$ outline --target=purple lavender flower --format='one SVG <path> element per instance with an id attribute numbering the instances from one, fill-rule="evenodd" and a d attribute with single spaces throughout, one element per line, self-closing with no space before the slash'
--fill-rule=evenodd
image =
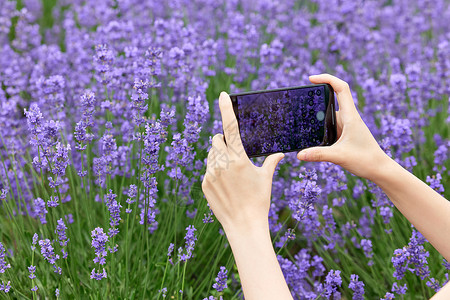
<path id="1" fill-rule="evenodd" d="M 59 201 L 58 196 L 51 196 L 49 201 L 47 202 L 47 206 L 50 207 L 57 207 L 59 204 L 58 199 Z"/>
<path id="2" fill-rule="evenodd" d="M 165 298 L 166 298 L 167 294 L 166 296 L 167 292 L 167 287 L 165 287 L 160 290 L 158 290 L 158 293 L 162 293 L 162 297 Z"/>
<path id="3" fill-rule="evenodd" d="M 186 261 L 192 257 L 193 252 L 195 244 L 197 238 L 195 234 L 196 229 L 193 225 L 189 225 L 186 229 L 186 234 L 184 238 L 185 240 L 185 247 L 184 252 L 186 253 L 181 253 L 183 249 L 180 247 L 178 253 L 179 251 L 179 260 L 182 261 Z"/>
<path id="4" fill-rule="evenodd" d="M 0 201 L 4 201 L 6 199 L 8 192 L 8 190 L 3 188 L 2 190 L 1 188 L 0 197 Z"/>
<path id="5" fill-rule="evenodd" d="M 9 292 L 11 288 L 10 281 L 9 281 L 6 283 L 4 283 L 3 279 L 2 282 L 0 285 L 0 291 L 4 291 L 5 293 L 9 293 Z"/>
<path id="6" fill-rule="evenodd" d="M 209 206 L 209 202 L 207 205 L 208 205 L 209 212 L 206 214 L 204 214 L 204 219 L 203 217 L 202 222 L 206 224 L 207 223 L 213 223 L 214 221 L 212 217 L 213 215 L 213 213 Z"/>
<path id="7" fill-rule="evenodd" d="M 97 45 L 95 48 L 96 53 L 94 57 L 95 68 L 98 73 L 98 80 L 103 84 L 107 84 L 111 82 L 112 76 L 112 67 L 115 59 L 115 55 L 114 55 L 112 50 L 110 50 L 109 46 L 105 44 Z"/>
<path id="8" fill-rule="evenodd" d="M 36 292 L 38 290 L 38 286 L 36 284 L 32 289 L 31 287 L 31 291 Z"/>
<path id="9" fill-rule="evenodd" d="M 96 273 L 95 269 L 96 271 L 96 268 L 94 268 L 91 273 L 91 274 L 90 278 L 93 279 L 100 280 L 104 278 L 107 278 L 107 274 L 104 268 L 103 267 L 102 271 L 98 270 Z"/>
<path id="10" fill-rule="evenodd" d="M 390 220 L 393 216 L 392 209 L 390 207 L 384 206 L 382 207 L 380 207 L 380 215 L 382 216 L 384 224 L 389 224 L 390 222 Z"/>
<path id="11" fill-rule="evenodd" d="M 222 267 L 221 265 L 220 270 L 216 278 L 215 279 L 216 282 L 214 283 L 212 287 L 218 291 L 216 292 L 221 292 L 225 289 L 227 288 L 227 270 L 223 265 Z"/>
<path id="12" fill-rule="evenodd" d="M 367 258 L 370 258 L 369 262 L 368 263 L 369 266 L 373 265 L 373 261 L 371 259 L 373 257 L 372 244 L 371 240 L 366 239 L 362 239 L 360 245 L 361 243 L 361 248 L 363 249 L 364 253 Z"/>
<path id="13" fill-rule="evenodd" d="M 5 256 L 6 256 L 5 252 L 5 248 L 3 244 L 0 241 L 0 273 L 5 273 L 6 270 L 12 267 L 11 266 L 11 265 L 6 263 Z"/>
<path id="14" fill-rule="evenodd" d="M 387 292 L 383 298 L 380 298 L 380 300 L 391 300 L 395 298 L 395 295 L 389 292 Z"/>
<path id="15" fill-rule="evenodd" d="M 36 267 L 32 265 L 31 264 L 28 268 L 29 274 L 30 272 L 29 278 L 32 279 L 36 278 L 35 274 L 34 274 L 36 270 Z"/>
<path id="16" fill-rule="evenodd" d="M 307 216 L 305 216 L 305 211 L 312 209 L 312 206 L 316 201 L 322 190 L 316 183 L 315 179 L 315 171 L 313 171 L 313 176 L 312 174 L 311 179 L 307 178 L 304 179 L 300 182 L 295 182 L 291 185 L 290 189 L 285 191 L 286 196 L 289 200 L 289 207 L 292 212 L 292 217 L 298 221 L 300 221 Z"/>
<path id="17" fill-rule="evenodd" d="M 59 242 L 61 246 L 62 247 L 66 247 L 69 240 L 66 235 L 66 230 L 67 228 L 62 218 L 57 221 L 57 225 L 55 233 L 59 234 L 58 235 Z"/>
<path id="18" fill-rule="evenodd" d="M 37 244 L 38 238 L 38 234 L 36 233 L 35 232 L 32 239 L 32 243 L 31 250 L 34 251 L 36 247 L 34 246 Z"/>
<path id="19" fill-rule="evenodd" d="M 348 288 L 350 288 L 354 293 L 352 299 L 355 300 L 364 300 L 364 292 L 365 294 L 364 286 L 365 286 L 363 282 L 358 280 L 359 276 L 355 274 L 353 274 L 352 273 L 351 278 Z"/>
<path id="20" fill-rule="evenodd" d="M 338 286 L 341 286 L 342 282 L 340 275 L 340 270 L 330 270 L 326 277 L 324 289 L 324 293 L 325 297 L 329 298 L 333 293 L 334 297 L 340 298 L 340 292 L 338 292 Z"/>
<path id="21" fill-rule="evenodd" d="M 431 188 L 442 195 L 443 195 L 444 191 L 444 188 L 442 184 L 441 183 L 442 177 L 440 173 L 435 174 L 437 175 L 427 176 L 426 178 L 426 182 L 429 183 Z"/>
<path id="22" fill-rule="evenodd" d="M 62 274 L 62 270 L 56 263 L 60 256 L 54 253 L 54 249 L 49 239 L 44 239 L 46 240 L 41 240 L 40 239 L 39 244 L 41 248 L 41 254 L 45 260 L 46 260 L 51 264 L 54 269 L 54 272 L 59 274 L 60 275 Z"/>
<path id="23" fill-rule="evenodd" d="M 397 280 L 401 280 L 404 276 L 406 271 L 409 270 L 419 276 L 422 280 L 429 276 L 430 272 L 427 263 L 427 257 L 429 256 L 429 252 L 424 248 L 422 244 L 425 243 L 425 240 L 421 234 L 414 229 L 409 244 L 401 249 L 397 249 L 394 251 L 394 255 L 391 260 L 394 266 L 395 270 L 393 275 Z"/>
<path id="24" fill-rule="evenodd" d="M 53 168 L 52 170 L 55 175 L 64 176 L 66 168 L 69 164 L 69 152 L 71 149 L 70 145 L 64 146 L 60 144 L 62 143 L 57 143 L 56 146 L 55 151 L 56 149 L 55 154 L 53 158 Z"/>
<path id="25" fill-rule="evenodd" d="M 398 295 L 402 295 L 406 294 L 407 286 L 405 283 L 403 286 L 400 286 L 397 282 L 393 282 L 395 283 L 392 286 L 392 287 L 391 291 L 397 293 Z"/>
<path id="26" fill-rule="evenodd" d="M 135 198 L 137 194 L 137 186 L 133 184 L 129 186 L 128 195 L 129 198 L 127 198 L 126 203 L 128 203 L 128 207 L 129 206 L 135 202 L 137 201 L 133 198 Z M 131 213 L 132 211 L 132 209 L 128 208 L 126 208 L 126 213 Z"/>
<path id="27" fill-rule="evenodd" d="M 174 244 L 172 243 L 171 242 L 168 248 L 168 251 L 167 256 L 171 256 L 172 253 L 174 249 Z"/>
<path id="28" fill-rule="evenodd" d="M 116 201 L 117 195 L 113 194 L 111 189 L 109 192 L 106 196 L 107 202 L 106 200 L 106 205 L 110 214 L 110 226 L 111 226 L 108 233 L 109 237 L 112 237 L 116 235 L 119 231 L 117 227 L 115 226 L 118 226 L 121 219 L 120 214 L 120 209 L 122 206 Z"/>
<path id="29" fill-rule="evenodd" d="M 41 112 L 37 104 L 33 103 L 30 107 L 28 112 L 27 109 L 24 109 L 24 113 L 27 119 L 28 128 L 31 134 L 36 135 L 40 132 L 40 128 L 42 123 L 43 117 Z"/>
<path id="30" fill-rule="evenodd" d="M 107 262 L 106 261 L 105 257 L 107 256 L 106 246 L 106 242 L 108 242 L 109 238 L 107 234 L 103 232 L 103 228 L 97 227 L 91 233 L 92 238 L 92 242 L 91 246 L 95 248 L 95 250 L 96 258 L 93 259 L 94 263 L 100 263 L 98 264 L 103 265 Z"/>
<path id="31" fill-rule="evenodd" d="M 430 278 L 430 280 L 426 282 L 426 285 L 431 288 L 437 293 L 441 288 L 440 283 L 439 285 L 439 281 L 438 281 L 434 278 Z"/>
<path id="32" fill-rule="evenodd" d="M 45 224 L 47 223 L 46 219 L 46 215 L 48 212 L 45 206 L 45 201 L 39 197 L 34 200 L 34 205 L 35 215 L 39 217 L 41 224 Z"/>

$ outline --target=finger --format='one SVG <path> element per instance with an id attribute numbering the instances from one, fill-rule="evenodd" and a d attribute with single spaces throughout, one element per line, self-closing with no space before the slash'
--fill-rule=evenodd
<path id="1" fill-rule="evenodd" d="M 297 158 L 300 160 L 314 162 L 325 161 L 329 162 L 336 163 L 337 156 L 336 152 L 333 148 L 333 146 L 317 146 L 319 147 L 314 147 L 301 150 L 297 155 Z"/>
<path id="2" fill-rule="evenodd" d="M 224 135 L 219 133 L 219 134 L 214 135 L 214 136 L 212 139 L 212 148 L 216 148 L 214 149 L 221 153 L 226 151 L 226 145 L 224 141 Z"/>
<path id="3" fill-rule="evenodd" d="M 208 153 L 207 158 L 206 168 L 207 170 L 211 170 L 213 168 L 216 158 L 217 153 L 216 152 L 214 146 L 212 145 Z"/>
<path id="4" fill-rule="evenodd" d="M 225 137 L 227 144 L 227 148 L 235 148 L 233 152 L 240 153 L 243 147 L 240 135 L 237 120 L 233 108 L 231 100 L 229 96 L 226 92 L 221 92 L 219 99 L 219 105 L 221 113 L 222 119 L 222 124 Z"/>
<path id="5" fill-rule="evenodd" d="M 339 106 L 339 110 L 341 110 L 347 113 L 357 113 L 357 112 L 350 90 L 348 83 L 336 77 L 329 74 L 322 74 L 318 75 L 313 75 L 308 78 L 313 83 L 317 84 L 322 83 L 327 83 L 331 85 L 336 93 Z"/>
<path id="6" fill-rule="evenodd" d="M 336 111 L 335 114 L 336 112 L 336 118 L 337 122 L 336 123 L 337 135 L 338 139 L 341 135 L 342 133 L 342 122 L 340 118 L 340 111 Z"/>
<path id="7" fill-rule="evenodd" d="M 267 170 L 272 176 L 275 171 L 276 167 L 280 161 L 285 157 L 284 153 L 277 153 L 275 154 L 269 155 L 264 161 L 262 168 Z"/>

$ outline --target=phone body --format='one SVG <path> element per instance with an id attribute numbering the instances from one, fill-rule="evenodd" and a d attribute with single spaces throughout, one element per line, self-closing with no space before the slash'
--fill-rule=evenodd
<path id="1" fill-rule="evenodd" d="M 337 138 L 334 89 L 328 84 L 310 85 L 230 94 L 234 112 L 236 116 L 242 142 L 246 152 L 249 157 L 267 156 L 273 153 L 299 151 L 306 148 L 317 146 L 327 146 L 335 143 Z"/>

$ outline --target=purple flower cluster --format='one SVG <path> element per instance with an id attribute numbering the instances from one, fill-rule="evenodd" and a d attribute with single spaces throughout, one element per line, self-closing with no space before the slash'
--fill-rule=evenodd
<path id="1" fill-rule="evenodd" d="M 0 273 L 5 273 L 6 270 L 12 267 L 11 266 L 8 262 L 7 264 L 5 257 L 6 257 L 5 249 L 4 245 L 0 242 Z"/>
<path id="2" fill-rule="evenodd" d="M 185 245 L 184 250 L 181 246 L 178 250 L 178 257 L 181 262 L 185 262 L 191 258 L 193 254 L 195 243 L 197 239 L 197 237 L 195 234 L 196 229 L 193 225 L 189 225 L 186 229 L 186 234 L 184 238 L 185 241 Z"/>
<path id="3" fill-rule="evenodd" d="M 109 190 L 109 192 L 106 196 L 106 205 L 110 214 L 110 226 L 111 226 L 108 232 L 109 237 L 111 238 L 116 235 L 117 235 L 119 231 L 117 227 L 118 226 L 121 219 L 120 214 L 121 204 L 117 202 L 116 197 L 117 199 L 117 195 L 112 192 L 112 190 Z"/>
<path id="4" fill-rule="evenodd" d="M 216 281 L 213 285 L 212 287 L 218 292 L 222 292 L 223 290 L 227 288 L 227 270 L 223 265 L 222 267 L 221 265 L 220 270 L 215 280 Z"/>
<path id="5" fill-rule="evenodd" d="M 57 260 L 61 257 L 57 254 L 55 254 L 54 249 L 49 239 L 39 240 L 39 245 L 41 248 L 41 253 L 42 257 L 46 260 L 53 266 L 54 270 L 54 272 L 59 274 L 60 276 L 62 273 L 62 269 L 56 264 Z"/>
<path id="6" fill-rule="evenodd" d="M 401 249 L 397 249 L 394 251 L 394 255 L 391 260 L 395 269 L 393 275 L 397 280 L 401 280 L 404 276 L 407 270 L 419 276 L 422 280 L 429 276 L 430 272 L 427 263 L 427 257 L 429 257 L 429 252 L 425 249 L 423 245 L 426 241 L 419 231 L 413 230 L 412 235 L 409 244 Z"/>
<path id="7" fill-rule="evenodd" d="M 56 233 L 57 233 L 60 246 L 61 246 L 62 258 L 66 259 L 68 255 L 68 254 L 65 247 L 66 247 L 68 242 L 69 242 L 69 238 L 67 237 L 66 232 L 67 227 L 64 222 L 62 218 L 57 221 L 57 224 L 55 232 Z"/>
<path id="8" fill-rule="evenodd" d="M 349 288 L 354 292 L 352 298 L 354 300 L 364 300 L 364 292 L 365 294 L 364 286 L 365 286 L 363 282 L 358 280 L 359 278 L 359 276 L 355 274 L 352 274 L 350 278 L 350 282 L 348 288 Z"/>
<path id="9" fill-rule="evenodd" d="M 95 248 L 95 252 L 96 256 L 93 260 L 95 264 L 96 263 L 103 266 L 106 262 L 105 256 L 107 256 L 106 245 L 109 239 L 108 234 L 104 233 L 102 228 L 96 227 L 91 233 L 92 241 L 91 246 Z M 100 268 L 96 273 L 96 268 L 94 268 L 91 273 L 91 279 L 101 280 L 102 278 L 106 278 L 107 276 L 106 272 L 104 268 L 100 272 Z"/>

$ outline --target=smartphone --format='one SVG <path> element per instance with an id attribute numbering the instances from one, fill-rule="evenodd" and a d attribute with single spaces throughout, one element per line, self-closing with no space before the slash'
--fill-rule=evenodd
<path id="1" fill-rule="evenodd" d="M 312 85 L 230 94 L 234 112 L 237 118 L 240 135 L 245 151 L 249 157 L 267 156 L 273 153 L 299 151 L 308 147 L 332 145 L 337 140 L 334 89 L 328 84 Z"/>

